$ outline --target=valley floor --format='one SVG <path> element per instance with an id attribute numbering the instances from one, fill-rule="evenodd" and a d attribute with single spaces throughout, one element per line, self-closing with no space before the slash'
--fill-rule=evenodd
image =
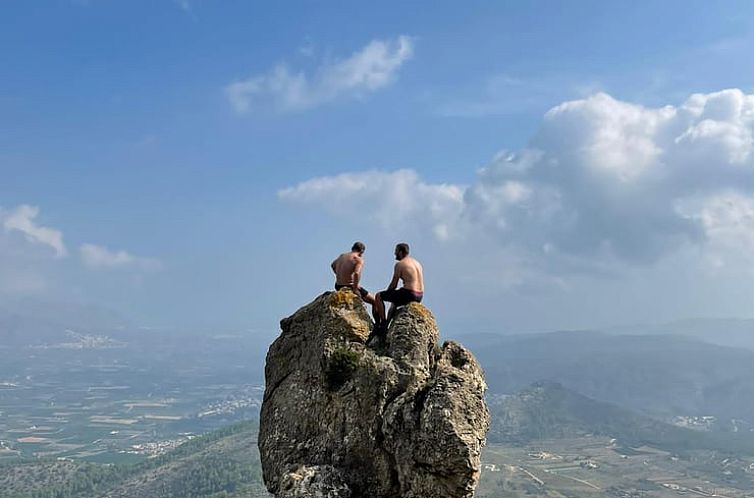
<path id="1" fill-rule="evenodd" d="M 754 459 L 732 459 L 712 452 L 698 451 L 684 455 L 676 455 L 649 447 L 632 449 L 616 447 L 609 438 L 588 436 L 580 438 L 542 441 L 520 447 L 493 444 L 487 447 L 483 456 L 484 468 L 476 496 L 480 498 L 517 498 L 521 497 L 564 498 L 612 497 L 625 498 L 672 498 L 682 496 L 694 496 L 726 498 L 754 498 Z"/>

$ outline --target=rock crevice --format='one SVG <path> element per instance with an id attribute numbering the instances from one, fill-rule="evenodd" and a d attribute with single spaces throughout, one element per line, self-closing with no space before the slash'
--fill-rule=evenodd
<path id="1" fill-rule="evenodd" d="M 313 498 L 472 498 L 480 473 L 480 458 L 490 420 L 484 397 L 486 386 L 483 373 L 472 353 L 453 341 L 437 346 L 439 335 L 432 313 L 416 302 L 399 310 L 385 337 L 378 345 L 366 345 L 372 323 L 358 296 L 347 290 L 325 293 L 281 322 L 282 332 L 269 349 L 265 370 L 266 388 L 261 416 L 259 441 L 265 484 L 278 498 L 308 497 Z"/>

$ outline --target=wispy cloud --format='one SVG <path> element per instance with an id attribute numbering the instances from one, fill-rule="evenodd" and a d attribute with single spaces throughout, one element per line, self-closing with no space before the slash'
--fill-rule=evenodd
<path id="1" fill-rule="evenodd" d="M 298 53 L 304 57 L 313 57 L 316 52 L 315 46 L 310 37 L 306 37 L 303 44 L 298 48 Z"/>
<path id="2" fill-rule="evenodd" d="M 82 262 L 88 267 L 94 269 L 113 269 L 127 267 L 136 268 L 144 270 L 159 270 L 162 266 L 160 262 L 154 259 L 135 256 L 123 250 L 114 251 L 102 246 L 87 243 L 80 246 L 79 251 Z"/>
<path id="3" fill-rule="evenodd" d="M 38 225 L 35 220 L 39 213 L 39 207 L 24 204 L 16 207 L 2 217 L 3 225 L 6 232 L 19 232 L 31 243 L 44 245 L 53 249 L 56 257 L 61 258 L 67 256 L 67 251 L 63 241 L 63 235 L 61 231 L 51 228 Z"/>
<path id="4" fill-rule="evenodd" d="M 601 86 L 593 82 L 587 84 L 573 80 L 569 80 L 562 76 L 546 75 L 537 78 L 512 76 L 508 74 L 497 74 L 487 78 L 482 85 L 465 90 L 454 89 L 453 95 L 440 97 L 440 102 L 433 104 L 433 112 L 444 117 L 478 118 L 499 115 L 507 115 L 544 109 L 566 98 L 585 96 L 601 90 Z"/>
<path id="5" fill-rule="evenodd" d="M 175 4 L 177 5 L 183 10 L 187 12 L 191 12 L 192 8 L 191 4 L 189 0 L 174 0 Z"/>
<path id="6" fill-rule="evenodd" d="M 400 36 L 391 40 L 374 40 L 348 58 L 324 62 L 310 74 L 290 69 L 285 63 L 281 63 L 265 74 L 252 76 L 246 79 L 233 82 L 225 87 L 225 91 L 231 105 L 236 112 L 243 113 L 253 112 L 264 106 L 269 105 L 275 110 L 281 112 L 290 112 L 307 110 L 340 98 L 353 98 L 372 93 L 393 83 L 401 66 L 413 56 L 413 40 L 407 36 Z"/>

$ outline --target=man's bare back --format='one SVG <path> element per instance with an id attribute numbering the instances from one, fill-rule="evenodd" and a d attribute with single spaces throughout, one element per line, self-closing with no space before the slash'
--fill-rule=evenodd
<path id="1" fill-rule="evenodd" d="M 374 296 L 365 289 L 360 286 L 361 273 L 363 268 L 363 254 L 365 250 L 365 245 L 361 242 L 356 241 L 352 247 L 351 251 L 344 253 L 339 256 L 331 263 L 331 267 L 336 276 L 335 289 L 338 290 L 345 287 L 349 287 L 356 293 L 366 302 L 372 304 L 374 303 Z"/>
<path id="2" fill-rule="evenodd" d="M 418 292 L 424 292 L 423 271 L 422 265 L 415 259 L 410 256 L 406 256 L 395 264 L 395 274 L 403 283 L 403 287 L 410 290 Z"/>
<path id="3" fill-rule="evenodd" d="M 359 275 L 363 264 L 363 260 L 361 256 L 354 252 L 347 252 L 342 254 L 332 262 L 332 267 L 336 277 L 336 285 L 351 286 L 359 282 L 354 282 L 355 275 Z"/>
<path id="4" fill-rule="evenodd" d="M 375 322 L 375 328 L 373 333 L 384 334 L 387 329 L 387 325 L 392 318 L 397 307 L 405 305 L 412 302 L 421 303 L 424 291 L 423 269 L 421 263 L 409 255 L 410 251 L 409 245 L 405 242 L 397 245 L 394 252 L 397 262 L 394 267 L 393 277 L 387 289 L 376 294 L 373 310 L 373 315 Z M 384 302 L 391 302 L 390 312 L 386 315 Z M 403 282 L 403 287 L 398 289 L 399 282 Z"/>

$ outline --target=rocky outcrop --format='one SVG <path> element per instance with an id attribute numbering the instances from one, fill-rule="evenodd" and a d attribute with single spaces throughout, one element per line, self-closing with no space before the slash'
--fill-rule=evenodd
<path id="1" fill-rule="evenodd" d="M 279 498 L 459 498 L 472 497 L 480 474 L 480 453 L 490 421 L 484 398 L 486 387 L 482 371 L 472 354 L 453 341 L 438 347 L 438 332 L 433 315 L 422 305 L 413 303 L 399 310 L 384 339 L 366 345 L 372 322 L 359 298 L 348 290 L 325 293 L 281 322 L 282 333 L 270 347 L 265 368 L 266 388 L 261 415 L 259 441 L 265 484 Z"/>

